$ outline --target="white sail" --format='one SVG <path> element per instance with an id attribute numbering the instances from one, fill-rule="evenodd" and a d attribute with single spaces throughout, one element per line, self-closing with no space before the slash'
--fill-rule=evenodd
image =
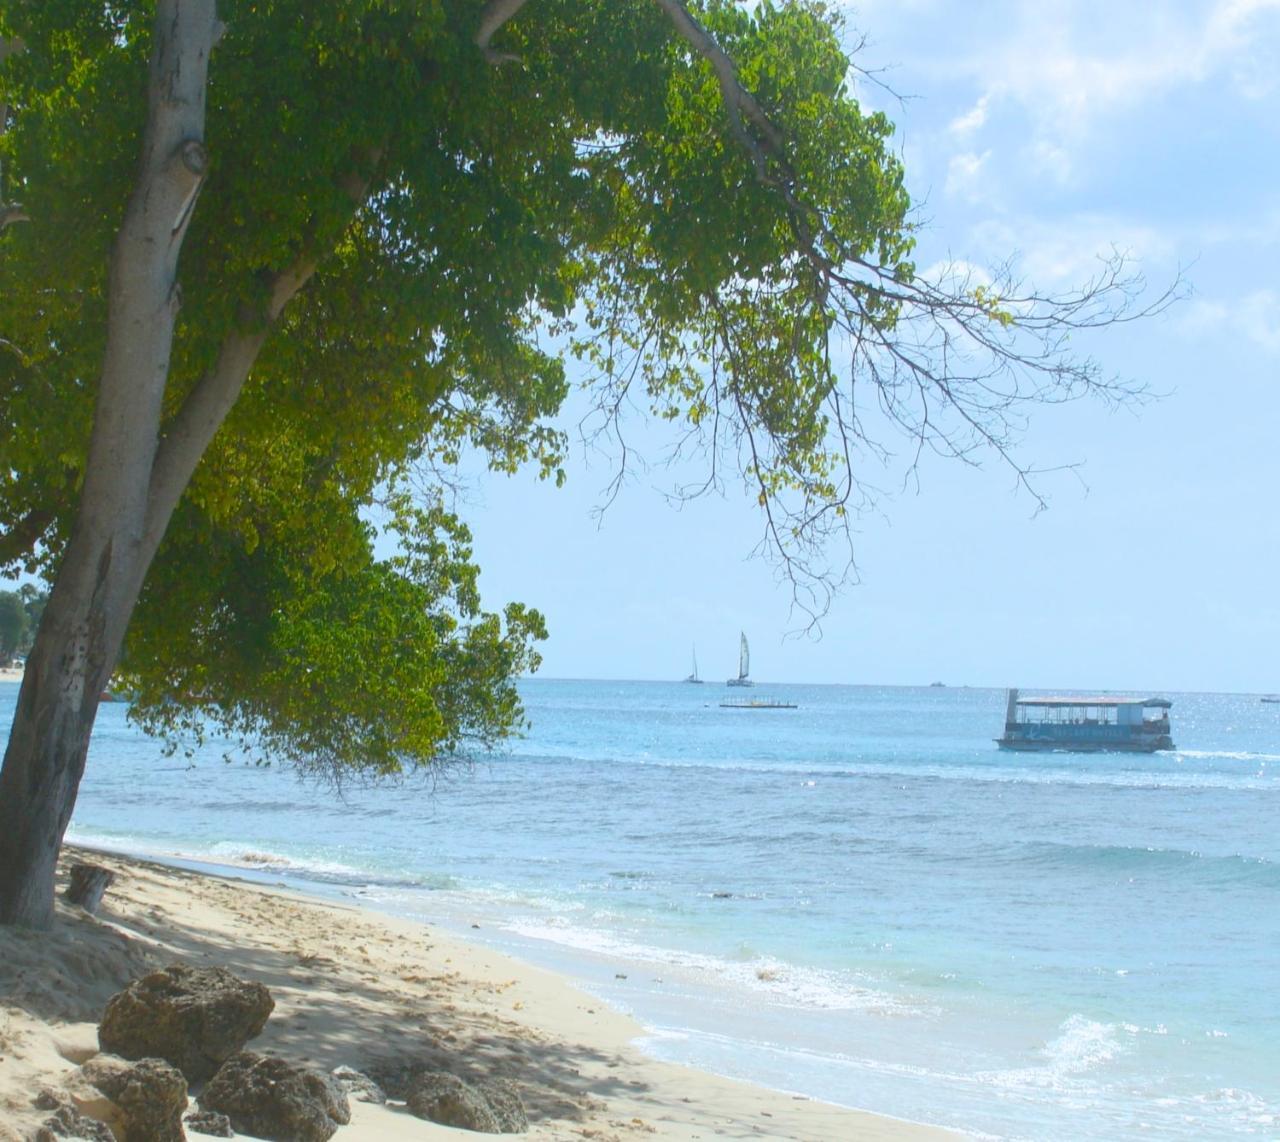
<path id="1" fill-rule="evenodd" d="M 739 672 L 737 677 L 728 679 L 726 684 L 732 686 L 753 686 L 749 678 L 750 663 L 749 658 L 749 646 L 744 632 L 740 632 L 740 643 Z"/>

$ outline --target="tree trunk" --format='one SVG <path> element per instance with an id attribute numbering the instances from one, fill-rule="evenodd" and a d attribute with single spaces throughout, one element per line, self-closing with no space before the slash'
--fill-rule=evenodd
<path id="1" fill-rule="evenodd" d="M 79 906 L 90 914 L 96 914 L 106 891 L 115 879 L 115 875 L 111 870 L 99 865 L 84 863 L 75 863 L 70 870 L 70 881 L 64 897 L 71 903 Z"/>
<path id="2" fill-rule="evenodd" d="M 92 527 L 79 528 L 71 542 L 27 662 L 0 779 L 0 923 L 47 929 L 52 923 L 56 858 L 75 802 L 99 701 L 117 658 L 132 602 L 124 610 L 121 590 L 129 570 L 112 561 L 110 537 L 95 569 L 86 567 L 86 550 L 95 547 L 85 535 Z M 92 508 L 86 489 L 81 515 Z"/>
<path id="3" fill-rule="evenodd" d="M 46 928 L 52 924 L 56 857 L 75 802 L 99 700 L 116 662 L 155 545 L 147 542 L 151 491 L 178 299 L 177 260 L 207 163 L 202 143 L 208 58 L 215 38 L 215 0 L 158 0 L 149 83 L 149 110 L 137 177 L 111 257 L 106 348 L 82 493 L 70 539 L 28 661 L 0 777 L 0 923 Z"/>

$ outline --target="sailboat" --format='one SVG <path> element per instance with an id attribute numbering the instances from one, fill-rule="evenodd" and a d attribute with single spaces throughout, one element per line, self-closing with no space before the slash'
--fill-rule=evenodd
<path id="1" fill-rule="evenodd" d="M 749 647 L 745 633 L 740 632 L 740 648 L 739 671 L 738 676 L 727 680 L 726 685 L 744 687 L 754 685 L 749 676 Z"/>
<path id="2" fill-rule="evenodd" d="M 697 684 L 702 684 L 704 680 L 698 677 L 698 670 L 696 658 L 696 645 L 692 652 L 692 673 L 684 679 L 684 683 Z"/>

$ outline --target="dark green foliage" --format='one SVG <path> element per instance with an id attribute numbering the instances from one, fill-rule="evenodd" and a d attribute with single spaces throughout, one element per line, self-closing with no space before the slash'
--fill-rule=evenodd
<path id="1" fill-rule="evenodd" d="M 18 593 L 9 591 L 0 591 L 0 665 L 7 665 L 23 644 L 27 633 L 29 619 L 21 597 Z"/>
<path id="2" fill-rule="evenodd" d="M 735 113 L 708 54 L 690 44 L 652 0 L 535 0 L 498 31 L 495 46 L 516 61 L 494 67 L 474 41 L 481 5 L 472 0 L 220 0 L 226 30 L 211 59 L 205 144 L 212 163 L 181 252 L 182 299 L 164 405 L 170 418 L 234 337 L 268 333 L 245 387 L 195 473 L 147 579 L 121 661 L 135 716 L 161 732 L 216 723 L 301 766 L 385 774 L 512 733 L 522 718 L 512 679 L 536 666 L 542 618 L 521 606 L 482 611 L 465 528 L 429 490 L 414 508 L 404 490 L 473 447 L 501 472 L 525 466 L 559 481 L 563 442 L 551 421 L 569 392 L 563 361 L 546 344 L 567 345 L 587 364 L 603 410 L 632 396 L 702 445 L 728 450 L 765 516 L 767 543 L 786 561 L 822 538 L 850 501 L 859 433 L 836 361 L 845 345 L 897 421 L 916 433 L 912 396 L 960 409 L 961 431 L 1002 448 L 1002 417 L 1021 397 L 986 384 L 1009 367 L 1003 334 L 1041 312 L 988 285 L 947 293 L 916 281 L 904 178 L 884 115 L 863 113 L 852 93 L 836 15 L 818 0 L 752 5 L 706 0 L 695 13 L 736 65 L 736 90 L 755 97 L 757 118 Z M 0 420 L 12 429 L 0 443 L 0 572 L 20 565 L 52 575 L 66 541 L 84 468 L 105 334 L 107 256 L 131 191 L 145 114 L 153 5 L 142 0 L 8 0 L 0 9 L 0 38 L 24 45 L 0 64 L 0 97 L 11 109 L 0 147 L 5 200 L 23 202 L 32 222 L 0 231 Z M 929 363 L 930 336 L 894 339 L 910 313 L 959 323 L 958 338 L 996 356 L 996 368 L 953 379 Z M 271 309 L 272 284 L 293 273 L 308 281 L 279 315 Z M 385 519 L 405 555 L 376 558 L 372 519 Z M 1055 371 L 1049 354 L 1032 360 L 1051 383 L 1090 381 L 1089 369 Z"/>

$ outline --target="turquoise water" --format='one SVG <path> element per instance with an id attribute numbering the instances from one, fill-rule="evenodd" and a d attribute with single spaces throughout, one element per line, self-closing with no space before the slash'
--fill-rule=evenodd
<path id="1" fill-rule="evenodd" d="M 71 837 L 134 852 L 237 865 L 265 877 L 446 925 L 567 973 L 645 1023 L 652 1053 L 800 1093 L 997 1138 L 1064 1139 L 1280 1137 L 1280 708 L 1250 696 L 1171 694 L 1175 753 L 1146 756 L 1000 753 L 990 741 L 1004 722 L 1004 692 L 979 689 L 761 686 L 753 694 L 797 702 L 798 710 L 722 710 L 723 686 L 534 680 L 523 685 L 534 729 L 506 755 L 395 789 L 347 789 L 341 800 L 279 772 L 223 763 L 217 744 L 188 761 L 169 757 L 127 725 L 122 706 L 103 706 Z M 17 686 L 0 684 L 0 718 L 9 718 Z"/>

